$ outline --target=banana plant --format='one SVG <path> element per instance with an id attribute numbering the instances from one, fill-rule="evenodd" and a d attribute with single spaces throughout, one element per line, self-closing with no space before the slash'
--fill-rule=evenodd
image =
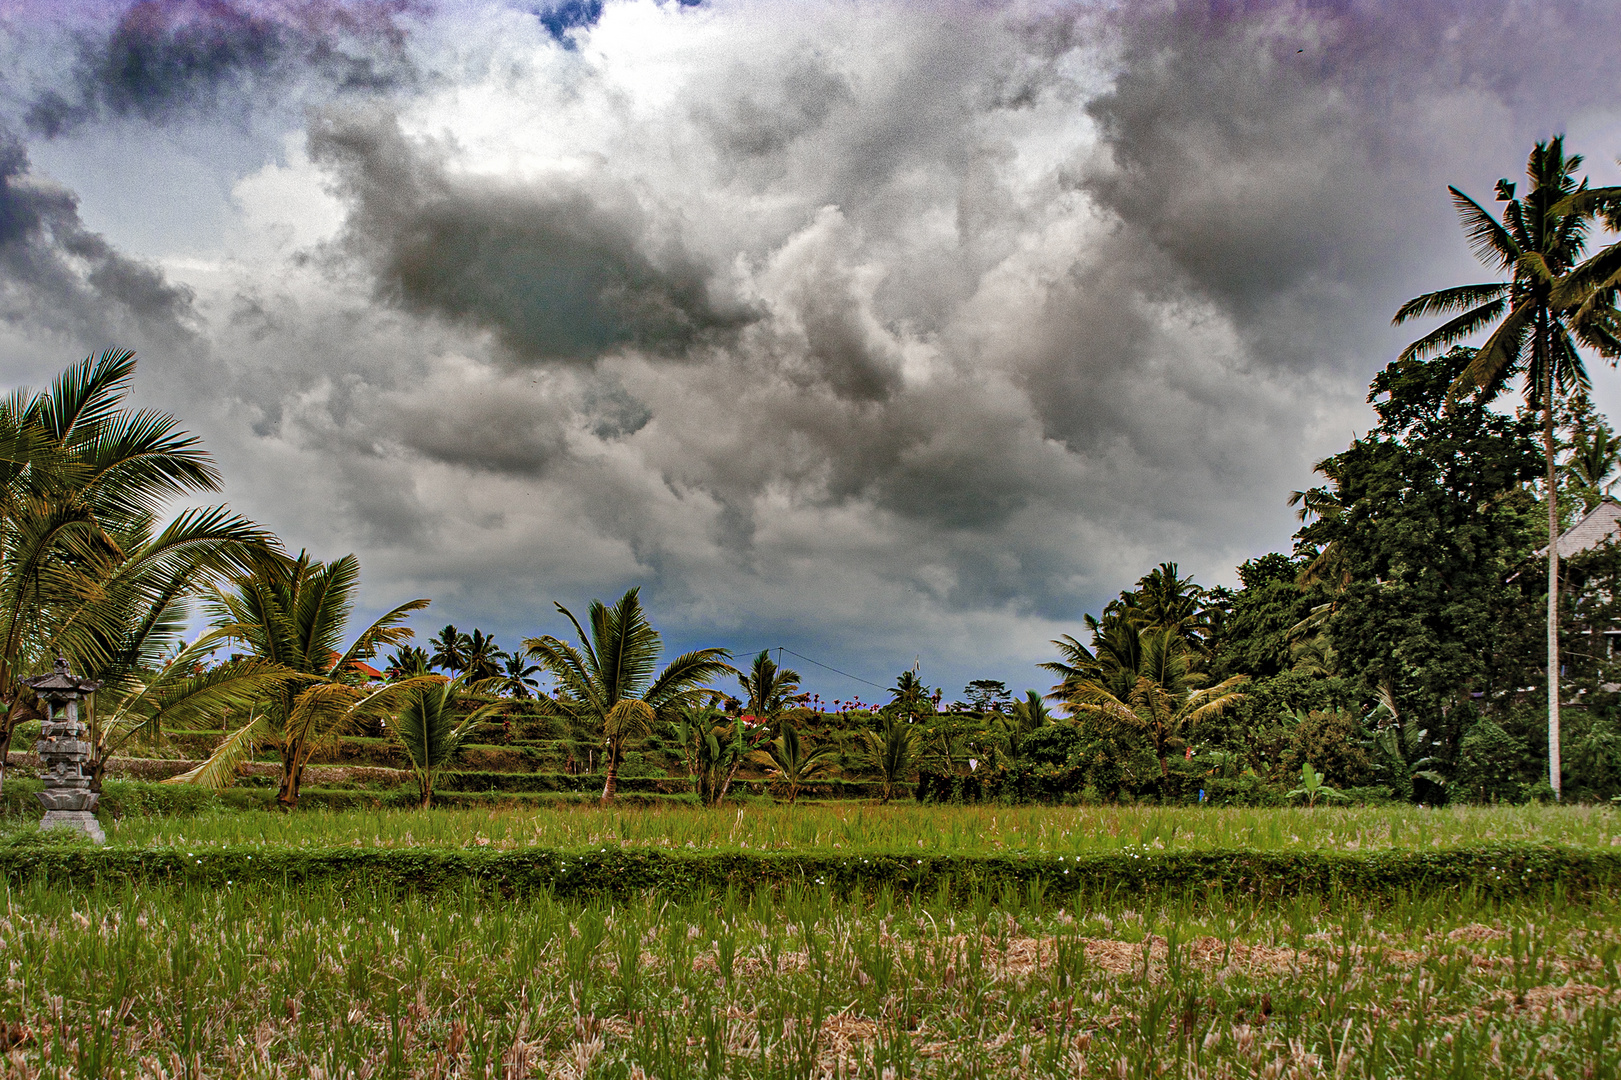
<path id="1" fill-rule="evenodd" d="M 1345 797 L 1341 792 L 1322 783 L 1322 777 L 1309 762 L 1302 765 L 1302 782 L 1300 787 L 1288 792 L 1285 797 L 1292 799 L 1300 798 L 1308 808 L 1314 808 L 1319 799 L 1344 799 Z"/>

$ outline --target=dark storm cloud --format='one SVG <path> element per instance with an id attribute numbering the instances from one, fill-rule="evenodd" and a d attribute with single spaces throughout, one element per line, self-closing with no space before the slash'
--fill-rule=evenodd
<path id="1" fill-rule="evenodd" d="M 284 3 L 225 0 L 142 0 L 128 8 L 109 31 L 82 33 L 72 87 L 41 92 L 25 114 L 30 130 L 51 138 L 101 116 L 132 117 L 163 124 L 182 114 L 218 109 L 230 97 L 232 111 L 262 107 L 268 97 L 292 84 L 312 80 L 331 91 L 377 91 L 396 87 L 412 78 L 399 17 L 421 7 L 410 0 L 372 0 L 349 4 L 328 0 Z"/>
<path id="2" fill-rule="evenodd" d="M 310 159 L 331 169 L 350 210 L 344 243 L 374 274 L 379 298 L 415 313 L 490 331 L 516 356 L 531 360 L 590 360 L 619 345 L 634 345 L 656 352 L 679 352 L 709 334 L 742 326 L 750 316 L 740 305 L 715 295 L 714 275 L 685 252 L 678 236 L 662 236 L 626 185 L 610 176 L 525 184 L 452 176 L 441 153 L 405 139 L 391 113 L 373 109 L 325 113 L 310 129 Z"/>
<path id="3" fill-rule="evenodd" d="M 1443 168 L 1469 169 L 1471 153 L 1493 150 L 1508 137 L 1551 134 L 1586 108 L 1613 102 L 1621 88 L 1613 4 L 1479 0 L 1393 4 L 1352 1 L 1328 4 L 1298 2 L 1138 4 L 1119 10 L 1106 20 L 1121 42 L 1114 87 L 1085 106 L 1098 125 L 1108 152 L 1081 170 L 1080 185 L 1181 272 L 1167 283 L 1187 283 L 1224 306 L 1246 327 L 1262 360 L 1309 365 L 1328 360 L 1312 339 L 1345 331 L 1336 313 L 1366 321 L 1368 302 L 1389 303 L 1386 291 L 1401 272 L 1430 262 L 1424 249 L 1445 234 Z"/>
<path id="4" fill-rule="evenodd" d="M 186 335 L 185 323 L 191 315 L 190 291 L 170 284 L 158 269 L 120 254 L 103 237 L 82 225 L 75 196 L 30 174 L 28 151 L 14 134 L 0 130 L 0 317 L 9 322 L 40 325 L 51 330 L 102 342 L 131 323 L 147 332 L 172 340 Z"/>

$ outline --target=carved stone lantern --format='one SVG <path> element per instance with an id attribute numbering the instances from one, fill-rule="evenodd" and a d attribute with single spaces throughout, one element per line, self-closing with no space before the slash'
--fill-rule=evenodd
<path id="1" fill-rule="evenodd" d="M 45 788 L 38 796 L 46 811 L 41 828 L 74 828 L 86 833 L 99 844 L 105 843 L 105 836 L 94 814 L 100 796 L 91 790 L 88 768 L 94 747 L 87 738 L 88 728 L 78 717 L 78 702 L 103 685 L 98 681 L 82 679 L 71 674 L 66 659 L 58 658 L 51 673 L 22 680 L 45 703 L 47 712 L 35 750 L 40 759 Z"/>

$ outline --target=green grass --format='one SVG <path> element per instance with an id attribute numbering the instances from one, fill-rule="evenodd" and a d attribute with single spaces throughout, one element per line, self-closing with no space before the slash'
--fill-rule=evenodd
<path id="1" fill-rule="evenodd" d="M 71 890 L 28 884 L 5 891 L 0 933 L 9 970 L 0 993 L 0 1032 L 17 1075 L 217 1077 L 771 1077 L 1496 1077 L 1621 1075 L 1617 987 L 1621 982 L 1621 921 L 1609 900 L 1502 903 L 1439 897 L 1379 904 L 1310 898 L 1265 905 L 1193 897 L 1150 905 L 1117 900 L 1070 911 L 1009 893 L 949 906 L 882 895 L 853 903 L 814 889 L 676 902 L 655 895 L 586 905 L 544 895 L 501 901 L 481 891 L 400 897 L 350 890 L 146 888 Z"/>
<path id="2" fill-rule="evenodd" d="M 253 845 L 398 847 L 420 845 L 506 849 L 576 849 L 611 845 L 672 850 L 948 852 L 955 854 L 1037 853 L 1074 854 L 1139 849 L 1156 851 L 1243 850 L 1247 851 L 1425 849 L 1496 843 L 1537 842 L 1588 848 L 1621 847 L 1621 813 L 1609 807 L 1383 808 L 1288 810 L 1189 808 L 1062 808 L 831 804 L 788 807 L 755 803 L 709 811 L 685 805 L 614 808 L 560 804 L 547 807 L 368 811 L 226 812 L 187 817 L 129 817 L 109 824 L 109 843 L 121 846 L 198 848 Z"/>

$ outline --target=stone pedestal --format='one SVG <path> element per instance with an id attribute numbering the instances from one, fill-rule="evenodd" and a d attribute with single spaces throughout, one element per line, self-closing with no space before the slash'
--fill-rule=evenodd
<path id="1" fill-rule="evenodd" d="M 89 728 L 78 719 L 77 701 L 100 686 L 99 682 L 77 678 L 69 672 L 66 660 L 58 658 L 54 671 L 46 675 L 24 680 L 46 704 L 49 715 L 42 725 L 41 736 L 34 748 L 40 759 L 45 788 L 38 797 L 46 811 L 40 828 L 72 828 L 88 834 L 97 844 L 105 844 L 105 835 L 94 814 L 100 796 L 91 790 L 88 766 L 94 748 L 87 738 Z"/>

